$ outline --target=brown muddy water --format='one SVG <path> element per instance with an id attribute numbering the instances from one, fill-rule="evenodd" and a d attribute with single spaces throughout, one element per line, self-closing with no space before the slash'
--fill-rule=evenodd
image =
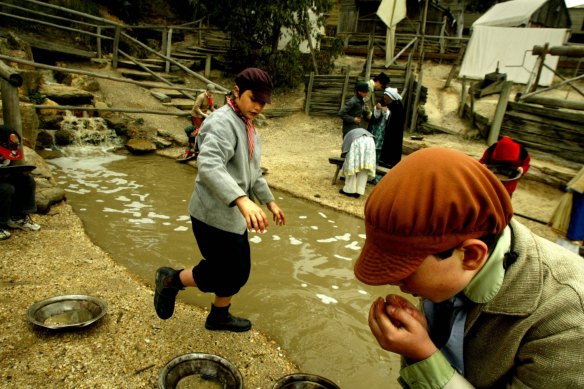
<path id="1" fill-rule="evenodd" d="M 271 225 L 265 234 L 249 233 L 252 255 L 252 272 L 248 283 L 233 299 L 232 312 L 252 320 L 254 328 L 266 333 L 277 342 L 300 367 L 301 372 L 321 375 L 333 381 L 343 388 L 398 388 L 399 357 L 380 349 L 367 326 L 368 309 L 375 297 L 400 291 L 390 287 L 369 287 L 356 280 L 351 269 L 364 241 L 364 225 L 360 219 L 275 191 L 276 200 L 287 216 L 287 226 Z M 99 148 L 79 147 L 65 151 L 68 156 L 48 161 L 61 187 L 66 190 L 68 201 L 83 221 L 87 233 L 93 241 L 116 260 L 153 287 L 155 270 L 161 266 L 181 268 L 194 266 L 202 258 L 192 233 L 187 207 L 197 170 L 163 157 L 123 155 L 105 152 Z M 190 288 L 179 294 L 179 298 L 187 303 L 209 308 L 213 296 Z"/>

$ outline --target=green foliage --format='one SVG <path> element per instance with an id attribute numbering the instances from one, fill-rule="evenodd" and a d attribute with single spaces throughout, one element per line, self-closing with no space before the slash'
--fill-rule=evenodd
<path id="1" fill-rule="evenodd" d="M 33 103 L 37 104 L 41 104 L 45 102 L 46 96 L 42 95 L 38 90 L 29 90 L 28 93 L 29 100 Z"/>
<path id="2" fill-rule="evenodd" d="M 277 86 L 294 86 L 302 82 L 304 73 L 313 67 L 312 60 L 300 52 L 299 45 L 314 31 L 309 31 L 310 15 L 320 15 L 317 19 L 317 28 L 324 24 L 323 14 L 329 11 L 332 6 L 332 0 L 272 0 L 268 2 L 264 0 L 186 0 L 194 7 L 194 14 L 201 15 L 201 10 L 208 10 L 208 15 L 212 24 L 229 33 L 231 38 L 230 57 L 227 62 L 231 65 L 228 70 L 235 73 L 249 66 L 262 67 L 271 74 Z M 316 53 L 318 62 L 329 69 L 331 61 L 331 52 Z M 284 50 L 278 50 L 278 45 L 283 29 L 290 34 L 290 40 Z"/>

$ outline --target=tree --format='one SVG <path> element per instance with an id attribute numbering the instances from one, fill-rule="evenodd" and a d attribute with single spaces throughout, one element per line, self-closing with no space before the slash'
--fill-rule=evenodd
<path id="1" fill-rule="evenodd" d="M 200 10 L 206 10 L 212 23 L 230 34 L 231 40 L 231 47 L 230 60 L 232 71 L 236 72 L 248 66 L 262 67 L 272 74 L 276 83 L 294 84 L 299 80 L 293 80 L 295 74 L 303 72 L 303 59 L 298 46 L 312 33 L 309 29 L 310 13 L 320 15 L 317 20 L 317 27 L 323 26 L 325 22 L 324 14 L 329 11 L 332 5 L 332 0 L 221 0 L 189 0 L 195 9 L 194 15 L 202 16 Z M 285 50 L 278 51 L 278 45 L 283 29 L 287 29 L 291 35 L 291 40 Z"/>

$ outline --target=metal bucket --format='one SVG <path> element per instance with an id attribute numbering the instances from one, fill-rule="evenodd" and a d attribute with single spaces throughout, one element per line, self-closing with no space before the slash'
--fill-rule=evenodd
<path id="1" fill-rule="evenodd" d="M 297 373 L 282 377 L 273 385 L 272 389 L 341 389 L 336 384 L 326 378 L 317 375 Z"/>
<path id="2" fill-rule="evenodd" d="M 177 357 L 171 360 L 162 370 L 159 379 L 159 385 L 160 389 L 173 389 L 182 387 L 198 387 L 211 388 L 234 389 L 243 389 L 243 379 L 241 374 L 237 368 L 230 362 L 222 357 L 216 355 L 203 353 L 189 353 Z"/>

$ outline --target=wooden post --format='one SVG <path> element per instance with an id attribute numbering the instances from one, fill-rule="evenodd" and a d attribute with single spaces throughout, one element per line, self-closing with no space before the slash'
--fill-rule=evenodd
<path id="1" fill-rule="evenodd" d="M 444 37 L 445 36 L 446 20 L 446 16 L 443 17 L 443 22 L 441 28 L 439 41 L 440 51 L 441 54 L 445 53 L 446 49 L 445 44 L 446 46 L 446 41 Z"/>
<path id="2" fill-rule="evenodd" d="M 310 106 L 312 94 L 312 90 L 314 81 L 314 71 L 310 73 L 309 83 L 307 89 L 307 96 L 305 102 L 305 114 L 308 115 L 310 114 Z"/>
<path id="3" fill-rule="evenodd" d="M 549 44 L 547 43 L 546 43 L 541 54 L 539 56 L 537 64 L 537 71 L 536 76 L 534 82 L 528 92 L 532 92 L 536 90 L 540 79 L 543 67 L 545 61 L 545 57 L 547 53 L 549 48 Z"/>
<path id="4" fill-rule="evenodd" d="M 20 87 L 23 83 L 23 79 L 21 75 L 15 70 L 0 60 L 0 77 L 8 82 L 15 87 Z"/>
<path id="5" fill-rule="evenodd" d="M 97 26 L 97 31 L 96 29 L 97 37 L 97 58 L 100 59 L 102 58 L 101 36 L 101 30 L 102 32 L 101 26 Z"/>
<path id="6" fill-rule="evenodd" d="M 499 137 L 500 129 L 507 106 L 513 83 L 512 81 L 505 81 L 503 84 L 498 103 L 495 112 L 492 124 L 491 125 L 487 140 L 487 145 L 489 146 L 495 143 Z"/>
<path id="7" fill-rule="evenodd" d="M 211 54 L 207 54 L 206 56 L 205 63 L 205 69 L 204 74 L 206 78 L 209 78 L 210 76 L 211 66 L 212 58 Z"/>
<path id="8" fill-rule="evenodd" d="M 344 105 L 348 89 L 348 86 L 350 75 L 351 66 L 347 66 L 346 70 L 346 74 L 341 97 L 340 107 L 341 109 Z"/>
<path id="9" fill-rule="evenodd" d="M 314 46 L 312 42 L 311 31 L 311 27 L 309 21 L 307 21 L 307 38 L 310 52 L 314 68 L 314 72 L 318 75 L 318 65 L 316 60 Z"/>
<path id="10" fill-rule="evenodd" d="M 167 37 L 166 42 L 166 51 L 165 53 L 166 57 L 170 58 L 172 54 L 172 39 L 173 29 L 169 28 L 166 33 Z M 165 63 L 165 72 L 168 73 L 170 72 L 170 68 L 171 66 L 170 61 L 166 60 Z"/>
<path id="11" fill-rule="evenodd" d="M 368 43 L 368 55 L 366 65 L 365 80 L 369 80 L 371 77 L 371 73 L 372 61 L 374 49 L 374 39 L 372 35 L 370 33 Z"/>
<path id="12" fill-rule="evenodd" d="M 464 75 L 462 79 L 461 92 L 461 101 L 458 114 L 459 114 L 460 119 L 464 117 L 464 113 L 467 95 L 467 91 L 466 78 Z"/>
<path id="13" fill-rule="evenodd" d="M 166 27 L 162 29 L 161 38 L 162 39 L 161 46 L 161 54 L 168 56 L 167 52 L 168 42 L 168 37 L 167 32 L 168 34 L 168 28 Z M 165 59 L 164 65 L 165 73 L 169 73 L 169 61 Z"/>
<path id="14" fill-rule="evenodd" d="M 5 78 L 0 79 L 2 100 L 2 107 L 4 124 L 17 131 L 22 138 L 22 125 L 19 106 L 18 88 L 13 85 L 8 81 Z"/>
<path id="15" fill-rule="evenodd" d="M 419 100 L 421 92 L 423 75 L 423 69 L 420 69 L 418 77 L 418 83 L 416 88 L 416 92 L 413 105 L 412 118 L 410 125 L 410 132 L 414 132 L 416 128 L 418 112 L 418 108 Z"/>
<path id="16" fill-rule="evenodd" d="M 115 27 L 115 32 L 113 45 L 112 60 L 112 67 L 114 70 L 117 69 L 119 52 L 118 54 L 118 52 L 121 29 L 120 25 Z"/>

